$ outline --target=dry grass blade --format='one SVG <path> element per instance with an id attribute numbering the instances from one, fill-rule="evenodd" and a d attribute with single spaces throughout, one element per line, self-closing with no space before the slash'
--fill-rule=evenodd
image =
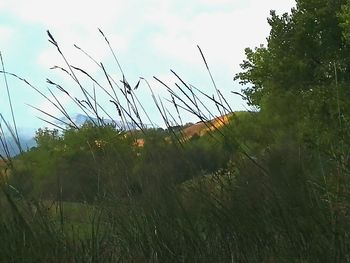
<path id="1" fill-rule="evenodd" d="M 85 97 L 86 101 L 88 101 L 92 108 L 92 104 L 87 94 L 88 93 L 84 87 L 81 84 L 79 80 L 76 75 L 75 75 L 73 70 L 70 64 L 67 59 L 61 51 L 58 44 L 54 39 L 48 29 L 47 33 L 50 39 L 49 41 L 56 46 L 57 49 L 59 53 L 63 59 L 69 70 L 74 80 L 78 85 L 82 92 Z M 92 118 L 91 121 L 93 122 Z"/>
<path id="2" fill-rule="evenodd" d="M 169 121 L 168 117 L 161 99 L 159 95 L 158 98 L 157 103 L 158 101 L 161 107 L 160 108 L 162 111 L 162 115 L 164 116 L 165 120 L 165 122 L 168 128 L 172 130 L 172 126 Z"/>
<path id="3" fill-rule="evenodd" d="M 197 47 L 201 55 L 204 62 L 209 75 L 210 75 L 211 80 L 214 86 L 216 92 L 219 98 L 221 105 L 223 104 L 221 100 L 220 93 L 219 94 L 218 89 L 211 72 L 207 62 L 203 53 L 200 47 L 199 46 L 198 44 Z M 225 115 L 221 112 L 220 110 L 220 115 Z"/>
<path id="4" fill-rule="evenodd" d="M 58 44 L 48 29 L 47 32 L 47 33 L 49 37 L 49 42 L 53 44 L 54 45 L 59 49 Z"/>
<path id="5" fill-rule="evenodd" d="M 161 106 L 160 108 L 159 103 L 155 96 L 155 95 L 149 83 L 146 80 L 146 83 L 151 93 L 151 96 L 153 100 L 154 104 L 155 104 L 158 111 L 160 113 L 163 120 L 166 126 L 169 128 L 170 124 L 168 122 L 166 117 L 161 109 Z M 168 88 L 163 82 L 158 79 L 159 78 L 154 77 L 155 79 L 164 85 Z"/>
<path id="6" fill-rule="evenodd" d="M 92 123 L 95 123 L 93 119 L 87 112 L 88 109 L 80 103 L 80 100 L 76 99 L 75 99 L 60 85 L 48 79 L 47 78 L 47 83 L 54 86 L 55 87 L 59 90 L 67 95 L 88 117 L 89 119 Z M 78 125 L 76 125 L 69 115 L 69 114 L 65 112 L 66 111 L 59 108 L 61 107 L 59 107 L 45 95 L 41 93 L 42 95 L 64 115 L 70 120 L 72 125 L 77 128 L 78 128 Z M 53 97 L 57 100 L 57 98 Z M 63 106 L 62 107 L 63 109 Z"/>
<path id="7" fill-rule="evenodd" d="M 121 111 L 119 105 L 121 105 L 120 101 L 118 97 L 111 81 L 111 77 L 110 76 L 105 69 L 105 68 L 102 63 L 100 63 L 100 67 L 101 67 L 107 80 L 110 87 L 114 94 L 115 98 L 111 95 L 110 94 L 106 89 L 101 86 L 98 87 L 102 88 L 111 98 L 110 102 L 111 102 L 116 106 L 118 113 L 119 117 L 120 117 L 122 122 L 125 128 L 128 124 L 128 123 L 124 113 L 124 111 Z M 119 88 L 120 90 L 122 89 L 120 88 Z M 118 85 L 117 86 L 118 88 Z"/>
<path id="8" fill-rule="evenodd" d="M 0 116 L 1 119 L 4 123 L 6 127 L 6 128 L 10 133 L 12 138 L 13 138 L 16 145 L 18 149 L 23 149 L 21 148 L 20 147 L 20 143 L 19 138 L 17 141 L 15 132 L 11 126 L 5 119 L 1 113 Z M 15 149 L 10 145 L 13 151 Z"/>
<path id="9" fill-rule="evenodd" d="M 233 113 L 234 111 L 233 110 L 227 101 L 226 98 L 225 98 L 220 90 L 218 90 L 218 92 L 222 99 L 225 103 L 229 110 L 228 114 L 229 113 Z"/>
<path id="10" fill-rule="evenodd" d="M 128 110 L 126 110 L 120 103 L 119 106 L 128 116 L 132 122 L 134 124 L 138 127 L 143 131 L 145 128 L 142 121 L 140 119 L 140 123 L 137 122 L 133 116 L 132 118 L 132 111 L 129 109 L 133 109 L 133 111 L 137 118 L 139 119 L 138 110 L 137 112 L 137 110 L 133 108 L 133 106 L 128 97 L 126 92 L 124 92 L 121 88 L 120 90 L 122 94 L 123 94 L 125 99 L 126 99 L 128 107 Z"/>
<path id="11" fill-rule="evenodd" d="M 128 97 L 129 94 L 131 94 L 131 87 L 129 83 L 127 81 L 124 75 L 123 76 L 123 80 L 122 78 L 121 83 L 123 83 L 124 92 L 121 88 L 120 90 L 122 93 L 126 101 L 127 105 L 128 112 L 130 115 L 132 114 L 131 109 L 132 109 L 132 105 Z"/>
<path id="12" fill-rule="evenodd" d="M 119 62 L 116 56 L 114 51 L 111 46 L 109 41 L 101 29 L 98 29 L 101 34 L 104 38 L 109 47 L 110 50 L 117 64 L 122 75 L 122 76 L 126 76 L 125 75 Z"/>
<path id="13" fill-rule="evenodd" d="M 203 119 L 202 114 L 201 116 L 200 112 L 196 112 L 187 102 L 178 95 L 167 85 L 162 81 L 156 77 L 154 75 L 154 79 L 158 81 L 160 83 L 167 88 L 167 90 L 170 94 L 170 95 L 175 97 L 176 98 L 182 103 L 186 106 L 183 107 L 182 105 L 182 108 L 187 110 L 189 112 L 198 117 Z M 178 106 L 180 105 L 178 104 L 177 104 Z"/>
<path id="14" fill-rule="evenodd" d="M 61 103 L 55 95 L 50 89 L 48 89 L 50 93 L 53 97 L 55 100 L 58 106 L 59 104 L 60 108 L 60 111 L 64 116 L 65 117 L 74 125 L 74 127 L 78 129 L 78 127 L 73 121 L 70 116 Z"/>
<path id="15" fill-rule="evenodd" d="M 8 143 L 6 138 L 5 137 L 4 129 L 3 129 L 1 121 L 0 120 L 0 142 L 3 150 L 5 154 L 5 156 L 1 155 L 1 159 L 6 163 L 9 159 L 11 163 L 11 156 Z M 1 120 L 3 119 L 2 113 L 1 115 L 0 113 Z"/>
<path id="16" fill-rule="evenodd" d="M 193 85 L 190 86 L 193 88 L 197 91 L 202 95 L 208 99 L 212 101 L 217 105 L 220 107 L 222 107 L 225 111 L 229 112 L 231 111 L 227 108 L 220 102 L 215 99 L 215 96 L 214 98 L 205 93 L 198 88 Z"/>
<path id="17" fill-rule="evenodd" d="M 176 140 L 180 145 L 182 147 L 184 147 L 183 143 L 185 140 L 185 136 L 183 132 L 183 130 L 181 127 L 178 131 L 180 134 L 180 136 L 175 132 L 173 127 L 172 126 L 179 127 L 179 125 L 174 117 L 168 109 L 167 108 L 163 109 L 165 108 L 162 109 L 166 111 L 166 112 L 171 118 L 173 120 L 173 124 L 170 128 L 171 133 L 173 134 Z"/>
<path id="18" fill-rule="evenodd" d="M 51 114 L 40 109 L 32 105 L 28 104 L 26 105 L 42 113 L 47 116 L 48 116 L 53 119 L 54 119 L 59 122 L 68 126 L 69 127 L 76 128 L 76 126 L 72 126 L 71 124 L 64 121 L 63 120 L 56 117 Z"/>
<path id="19" fill-rule="evenodd" d="M 113 83 L 117 88 L 120 88 L 118 84 L 113 78 L 105 69 L 103 63 L 100 62 L 100 63 L 96 61 L 93 57 L 84 50 L 78 46 L 77 45 L 73 45 L 86 56 L 92 61 L 100 68 L 104 71 L 107 76 L 108 74 L 108 77 Z"/>
<path id="20" fill-rule="evenodd" d="M 189 96 L 179 85 L 175 83 L 175 84 L 181 92 L 190 102 L 190 104 L 186 104 L 187 107 L 192 108 L 193 105 L 196 108 L 198 113 L 196 116 L 202 120 L 204 119 L 208 121 L 210 119 L 208 118 L 207 118 L 199 107 L 197 100 L 200 101 L 201 104 L 204 108 L 209 114 L 213 119 L 217 116 L 214 116 L 211 112 L 192 90 L 194 86 L 190 85 L 187 85 L 177 73 L 172 70 L 171 71 L 181 82 L 190 92 L 192 95 L 193 99 L 189 97 Z M 219 107 L 225 107 L 220 103 L 218 102 L 213 98 L 202 92 L 200 93 L 208 98 L 215 103 L 215 105 L 217 108 L 219 113 L 222 113 Z M 179 96 L 176 97 L 179 98 Z M 222 116 L 221 114 L 219 115 Z"/>
<path id="21" fill-rule="evenodd" d="M 54 70 L 58 69 L 62 71 L 66 74 L 71 78 L 74 80 L 74 78 L 72 74 L 67 71 L 67 70 L 62 67 L 56 65 L 54 66 L 49 69 Z"/>
<path id="22" fill-rule="evenodd" d="M 177 113 L 178 117 L 180 121 L 181 126 L 183 126 L 183 123 L 180 112 L 179 111 L 177 104 L 173 95 L 171 93 L 171 101 L 173 105 L 174 106 Z"/>
<path id="23" fill-rule="evenodd" d="M 65 129 L 66 131 L 66 129 L 54 123 L 39 116 L 36 116 L 37 118 L 46 123 L 52 125 L 52 126 L 64 131 Z M 73 127 L 76 129 L 78 128 Z M 70 127 L 72 127 L 71 125 Z"/>
<path id="24" fill-rule="evenodd" d="M 121 93 L 123 94 L 128 106 L 128 111 L 131 116 L 133 112 L 137 119 L 139 124 L 143 127 L 145 128 L 145 127 L 141 118 L 140 117 L 139 110 L 138 112 L 137 106 L 135 103 L 134 97 L 133 94 L 131 87 L 130 89 L 124 89 L 124 91 L 120 89 Z M 130 101 L 129 96 L 130 96 L 132 101 Z M 130 88 L 130 85 L 129 86 Z"/>
<path id="25" fill-rule="evenodd" d="M 100 66 L 103 71 L 105 76 L 112 91 L 115 97 L 114 99 L 112 95 L 111 95 L 103 88 L 104 91 L 107 92 L 108 95 L 113 99 L 117 101 L 119 101 L 118 97 L 116 93 L 116 91 L 112 84 L 110 75 L 107 72 L 103 64 L 104 63 L 100 63 Z M 119 89 L 121 88 L 117 85 L 117 86 Z M 100 84 L 99 86 L 101 87 Z"/>
<path id="26" fill-rule="evenodd" d="M 128 116 L 134 125 L 139 128 L 142 133 L 144 133 L 144 130 L 142 126 L 136 122 L 134 118 L 130 115 L 126 109 L 119 104 L 118 104 L 114 101 L 110 100 L 110 102 L 116 106 L 118 113 L 119 111 L 120 116 L 124 113 Z M 126 126 L 132 133 L 133 129 L 132 126 L 131 128 L 129 122 L 126 121 Z"/>
<path id="27" fill-rule="evenodd" d="M 10 92 L 6 75 L 5 71 L 6 72 L 3 60 L 2 54 L 0 51 L 0 57 L 3 74 L 5 83 L 6 90 L 7 92 L 7 96 L 10 107 L 12 119 L 13 124 L 14 128 L 14 133 L 15 137 L 14 138 L 16 142 L 18 148 L 22 153 L 22 149 L 18 134 L 16 120 L 15 121 L 15 116 L 13 108 L 11 96 Z"/>
<path id="28" fill-rule="evenodd" d="M 187 93 L 177 84 L 175 84 L 178 88 L 181 91 L 194 107 L 196 109 L 197 109 L 198 114 L 204 116 L 203 112 L 202 112 L 197 103 L 196 96 L 193 91 L 191 87 L 180 78 L 177 73 L 172 70 L 171 71 L 190 92 L 193 98 L 193 99 L 189 97 Z M 179 97 L 178 95 L 177 97 Z M 193 108 L 192 106 L 191 108 Z"/>

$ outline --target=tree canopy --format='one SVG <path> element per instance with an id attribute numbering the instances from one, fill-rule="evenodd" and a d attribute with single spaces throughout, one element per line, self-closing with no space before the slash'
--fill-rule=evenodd
<path id="1" fill-rule="evenodd" d="M 267 45 L 245 50 L 246 58 L 241 65 L 243 71 L 237 74 L 235 78 L 245 85 L 243 92 L 250 104 L 258 107 L 262 113 L 266 112 L 270 119 L 275 116 L 281 120 L 282 125 L 295 127 L 297 132 L 303 136 L 313 137 L 317 143 L 328 142 L 344 136 L 349 125 L 349 104 L 350 94 L 349 90 L 350 78 L 350 2 L 345 0 L 297 0 L 296 7 L 289 13 L 279 15 L 272 10 L 268 22 L 272 28 L 267 39 Z"/>

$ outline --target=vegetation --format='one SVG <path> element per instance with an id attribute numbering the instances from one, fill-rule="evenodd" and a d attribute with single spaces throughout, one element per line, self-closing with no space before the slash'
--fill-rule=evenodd
<path id="1" fill-rule="evenodd" d="M 241 94 L 255 110 L 251 112 L 233 112 L 220 91 L 215 87 L 216 95 L 212 97 L 202 93 L 175 74 L 182 85 L 175 90 L 166 85 L 176 113 L 172 115 L 152 93 L 154 102 L 165 122 L 166 129 L 145 128 L 140 117 L 142 106 L 137 104 L 137 96 L 124 77 L 121 91 L 127 106 L 122 104 L 115 94 L 110 97 L 122 120 L 130 119 L 139 129 L 123 130 L 106 123 L 97 115 L 101 109 L 98 103 L 82 85 L 73 72 L 82 70 L 67 63 L 65 70 L 80 87 L 91 114 L 90 121 L 80 127 L 71 120 L 63 131 L 46 129 L 39 129 L 36 135 L 37 146 L 7 162 L 10 174 L 3 177 L 0 222 L 0 262 L 350 262 L 350 211 L 349 172 L 350 132 L 349 121 L 350 81 L 349 2 L 344 0 L 298 0 L 296 8 L 289 14 L 278 15 L 273 12 L 268 20 L 271 30 L 266 46 L 246 50 L 246 60 L 241 64 L 242 72 L 235 76 L 244 86 Z M 202 124 L 195 127 L 190 124 L 182 125 L 180 109 L 196 114 Z M 112 89 L 117 85 L 101 65 Z M 58 102 L 51 101 L 70 120 L 69 116 Z M 49 33 L 50 41 L 63 56 L 53 36 Z M 61 86 L 49 80 L 50 84 L 69 95 Z M 217 113 L 210 112 L 206 106 L 210 102 Z M 175 126 L 168 120 L 174 120 L 177 114 L 179 119 Z M 230 122 L 223 122 L 224 118 L 213 119 L 217 116 L 225 116 Z M 210 75 L 207 62 L 199 48 Z"/>

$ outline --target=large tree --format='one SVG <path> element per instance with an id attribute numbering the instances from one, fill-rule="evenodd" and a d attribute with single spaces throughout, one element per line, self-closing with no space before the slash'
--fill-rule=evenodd
<path id="1" fill-rule="evenodd" d="M 262 113 L 267 111 L 269 116 L 277 116 L 285 124 L 299 124 L 298 128 L 305 136 L 306 132 L 313 137 L 315 142 L 329 142 L 340 136 L 344 136 L 349 127 L 350 73 L 350 2 L 345 0 L 296 0 L 296 6 L 289 14 L 277 15 L 273 10 L 268 21 L 271 27 L 270 34 L 267 39 L 267 46 L 261 46 L 254 49 L 246 48 L 246 58 L 241 65 L 243 71 L 235 76 L 243 84 L 247 85 L 243 91 L 251 105 L 258 106 Z"/>

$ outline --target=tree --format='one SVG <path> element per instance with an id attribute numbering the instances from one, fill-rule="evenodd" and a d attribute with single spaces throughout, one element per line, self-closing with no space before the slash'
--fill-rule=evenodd
<path id="1" fill-rule="evenodd" d="M 56 129 L 51 130 L 46 127 L 45 129 L 40 128 L 36 131 L 35 140 L 37 144 L 37 147 L 49 149 L 49 148 L 53 148 L 53 146 L 60 138 L 59 131 Z"/>
<path id="2" fill-rule="evenodd" d="M 303 137 L 307 136 L 313 138 L 313 143 L 320 144 L 328 144 L 342 137 L 349 126 L 349 109 L 348 104 L 350 97 L 350 41 L 349 16 L 350 5 L 348 0 L 298 0 L 296 7 L 289 14 L 277 15 L 273 10 L 268 21 L 271 27 L 270 35 L 267 39 L 267 46 L 260 46 L 253 50 L 249 48 L 245 50 L 246 58 L 241 65 L 243 71 L 234 77 L 247 86 L 243 91 L 251 105 L 258 106 L 262 113 L 283 126 L 292 129 Z"/>

